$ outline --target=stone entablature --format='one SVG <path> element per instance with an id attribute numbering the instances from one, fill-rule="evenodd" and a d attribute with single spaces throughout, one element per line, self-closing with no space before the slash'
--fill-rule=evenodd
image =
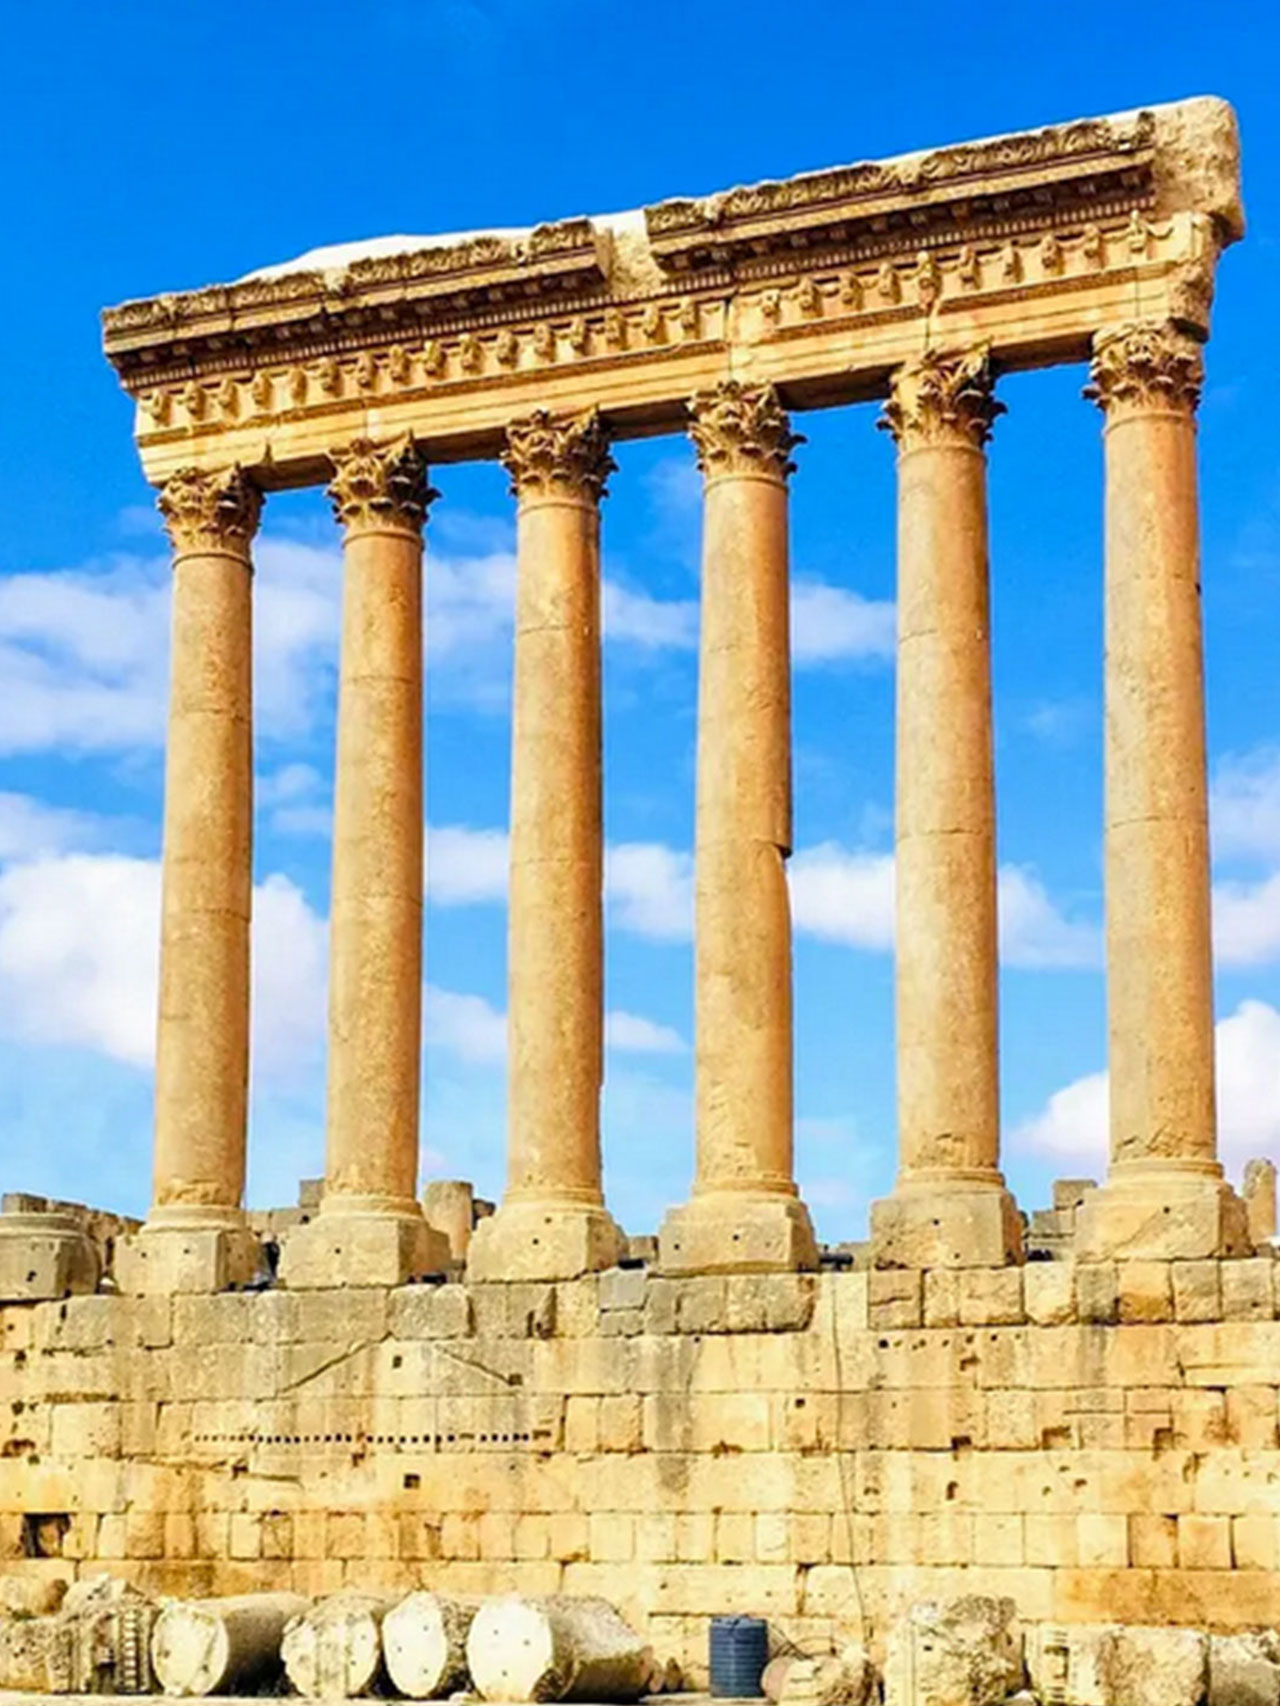
<path id="1" fill-rule="evenodd" d="M 357 259 L 337 271 L 294 271 L 125 304 L 104 314 L 106 350 L 138 404 L 137 433 L 148 477 L 159 483 L 180 466 L 241 463 L 267 488 L 317 482 L 334 445 L 413 431 L 435 463 L 498 453 L 508 422 L 541 406 L 574 413 L 598 406 L 615 438 L 683 426 L 685 400 L 726 373 L 782 387 L 791 408 L 883 396 L 890 371 L 929 343 L 987 345 L 1002 370 L 1086 357 L 1096 330 L 1127 319 L 1173 320 L 1204 336 L 1218 252 L 1243 232 L 1235 119 L 1226 103 L 1207 98 L 648 207 L 642 221 L 572 219 L 514 236 L 479 235 L 391 256 Z"/>
<path id="2" fill-rule="evenodd" d="M 430 1586 L 447 1592 L 558 1591 L 605 1594 L 702 1681 L 709 1615 L 748 1610 L 767 1616 L 779 1635 L 815 1649 L 861 1635 L 880 1653 L 886 1627 L 914 1599 L 959 1592 L 1009 1595 L 1029 1623 L 1192 1622 L 1220 1630 L 1272 1624 L 1280 1529 L 1277 1507 L 1280 1273 L 1272 1257 L 1228 1261 L 1027 1264 L 1026 1268 L 672 1277 L 618 1269 L 575 1282 L 67 1300 L 0 1311 L 0 1544 L 7 1571 L 88 1575 L 104 1567 L 164 1594 Z"/>

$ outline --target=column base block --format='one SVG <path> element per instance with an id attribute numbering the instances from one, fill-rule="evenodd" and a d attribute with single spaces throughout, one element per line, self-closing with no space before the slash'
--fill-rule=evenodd
<path id="1" fill-rule="evenodd" d="M 248 1228 L 165 1225 L 149 1225 L 117 1245 L 114 1257 L 114 1274 L 119 1292 L 137 1296 L 215 1293 L 250 1283 L 259 1273 L 263 1257 L 258 1239 Z"/>
<path id="2" fill-rule="evenodd" d="M 73 1217 L 54 1213 L 13 1213 L 0 1216 L 0 1304 L 60 1299 L 73 1294 L 94 1293 L 100 1276 L 97 1248 Z"/>
<path id="3" fill-rule="evenodd" d="M 319 1289 L 341 1287 L 396 1287 L 420 1275 L 445 1271 L 451 1259 L 447 1237 L 428 1225 L 420 1213 L 346 1212 L 336 1207 L 321 1210 L 315 1219 L 288 1232 L 282 1240 L 279 1273 L 280 1283 L 290 1289 Z"/>
<path id="4" fill-rule="evenodd" d="M 472 1234 L 467 1260 L 467 1279 L 473 1281 L 536 1281 L 567 1280 L 616 1266 L 623 1251 L 624 1234 L 605 1208 L 575 1203 L 510 1202 L 502 1204 L 494 1215 L 481 1221 Z"/>
<path id="5" fill-rule="evenodd" d="M 907 1187 L 871 1205 L 871 1244 L 874 1267 L 912 1269 L 990 1267 L 1017 1264 L 1023 1260 L 1022 1220 L 1012 1195 L 1001 1186 L 977 1188 L 940 1184 Z"/>
<path id="6" fill-rule="evenodd" d="M 779 1195 L 755 1196 L 732 1191 L 700 1195 L 668 1212 L 659 1234 L 659 1268 L 669 1274 L 780 1272 L 817 1269 L 818 1249 L 808 1210 L 799 1198 Z"/>
<path id="7" fill-rule="evenodd" d="M 1245 1204 L 1223 1178 L 1165 1175 L 1153 1171 L 1132 1179 L 1117 1179 L 1089 1195 L 1077 1210 L 1074 1249 L 1077 1260 L 1150 1259 L 1162 1260 L 1244 1256 L 1252 1253 Z"/>

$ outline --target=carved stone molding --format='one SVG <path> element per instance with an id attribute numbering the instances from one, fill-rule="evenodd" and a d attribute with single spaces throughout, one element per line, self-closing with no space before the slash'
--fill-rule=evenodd
<path id="1" fill-rule="evenodd" d="M 736 380 L 725 380 L 712 390 L 696 394 L 687 405 L 693 418 L 688 433 L 696 448 L 698 464 L 705 477 L 750 474 L 784 482 L 795 467 L 789 453 L 804 439 L 791 431 L 789 418 L 772 385 L 748 386 Z"/>
<path id="2" fill-rule="evenodd" d="M 1006 410 L 994 396 L 990 350 L 983 347 L 963 352 L 930 351 L 917 360 L 904 365 L 892 375 L 890 395 L 878 425 L 891 432 L 901 448 L 908 449 L 920 444 L 959 441 L 979 449 L 987 442 L 995 419 Z"/>
<path id="3" fill-rule="evenodd" d="M 330 455 L 336 470 L 327 490 L 337 518 L 349 531 L 363 528 L 420 534 L 429 504 L 438 494 L 428 486 L 425 457 L 410 435 L 383 446 L 363 438 Z"/>
<path id="4" fill-rule="evenodd" d="M 596 504 L 604 494 L 608 476 L 617 467 L 609 453 L 609 438 L 597 411 L 574 417 L 557 417 L 545 409 L 538 409 L 523 419 L 509 423 L 500 459 L 511 478 L 511 491 L 517 498 L 568 497 Z"/>
<path id="5" fill-rule="evenodd" d="M 1097 335 L 1089 379 L 1084 394 L 1113 419 L 1123 413 L 1156 409 L 1195 412 L 1203 386 L 1204 366 L 1201 346 L 1194 338 L 1170 324 L 1134 323 Z"/>
<path id="6" fill-rule="evenodd" d="M 179 469 L 162 487 L 156 500 L 175 556 L 206 553 L 232 553 L 248 560 L 251 542 L 257 529 L 263 501 L 261 492 L 238 465 L 220 472 L 202 472 L 194 468 Z"/>

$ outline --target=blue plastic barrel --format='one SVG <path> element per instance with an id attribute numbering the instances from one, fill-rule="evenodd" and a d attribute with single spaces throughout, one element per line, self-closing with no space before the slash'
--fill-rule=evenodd
<path id="1" fill-rule="evenodd" d="M 748 1616 L 722 1616 L 711 1619 L 709 1660 L 710 1678 L 710 1693 L 713 1698 L 759 1698 L 763 1695 L 762 1678 L 768 1657 L 768 1626 L 766 1620 Z"/>

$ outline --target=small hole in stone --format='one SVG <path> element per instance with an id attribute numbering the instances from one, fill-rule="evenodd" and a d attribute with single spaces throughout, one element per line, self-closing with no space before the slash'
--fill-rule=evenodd
<path id="1" fill-rule="evenodd" d="M 419 1490 L 421 1483 L 421 1479 L 419 1474 L 415 1473 L 406 1473 L 403 1478 L 403 1486 L 405 1490 Z"/>

